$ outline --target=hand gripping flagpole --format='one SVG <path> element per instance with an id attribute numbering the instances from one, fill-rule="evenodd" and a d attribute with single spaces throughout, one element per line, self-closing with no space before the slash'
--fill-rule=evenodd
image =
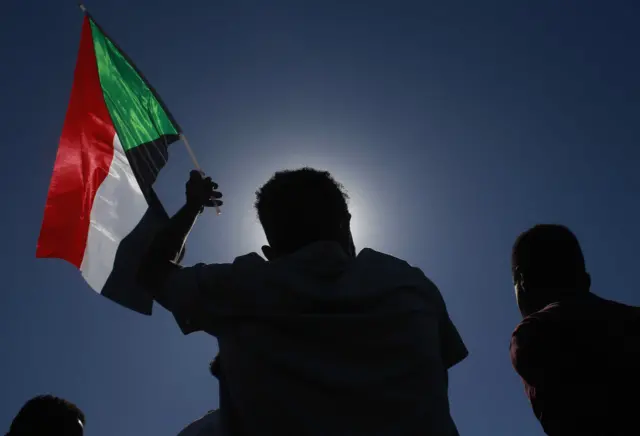
<path id="1" fill-rule="evenodd" d="M 204 175 L 204 173 L 200 166 L 198 161 L 186 137 L 183 133 L 180 133 L 180 137 L 185 146 L 186 149 L 194 165 L 195 169 Z M 220 208 L 218 204 L 216 199 L 214 199 L 216 212 L 217 216 L 221 214 Z"/>

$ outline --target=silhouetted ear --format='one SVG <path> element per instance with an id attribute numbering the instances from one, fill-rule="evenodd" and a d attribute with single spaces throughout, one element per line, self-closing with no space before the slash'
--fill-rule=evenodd
<path id="1" fill-rule="evenodd" d="M 277 256 L 275 250 L 271 247 L 267 245 L 265 245 L 261 247 L 263 253 L 266 259 L 270 261 L 276 258 Z"/>
<path id="2" fill-rule="evenodd" d="M 526 293 L 525 285 L 524 282 L 524 278 L 521 272 L 516 272 L 513 277 L 513 283 L 515 288 L 519 289 L 520 293 Z"/>
<path id="3" fill-rule="evenodd" d="M 589 273 L 585 273 L 586 275 L 586 280 L 587 290 L 590 290 L 591 286 L 591 277 Z"/>

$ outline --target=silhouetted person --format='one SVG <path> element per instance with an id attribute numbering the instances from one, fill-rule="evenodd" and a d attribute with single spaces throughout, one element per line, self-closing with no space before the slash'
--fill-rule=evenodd
<path id="1" fill-rule="evenodd" d="M 209 369 L 210 374 L 218 379 L 219 387 L 219 408 L 216 410 L 211 410 L 206 414 L 183 429 L 177 436 L 226 436 L 231 434 L 222 421 L 221 414 L 221 409 L 227 410 L 230 407 L 225 405 L 228 400 L 228 390 L 224 379 L 221 375 L 220 368 L 220 359 L 218 354 L 215 359 L 210 362 Z"/>
<path id="2" fill-rule="evenodd" d="M 239 257 L 230 264 L 212 264 L 181 268 L 172 263 L 203 206 L 213 206 L 220 197 L 213 182 L 194 171 L 187 185 L 187 203 L 157 237 L 141 270 L 141 279 L 158 302 L 171 311 L 185 334 L 201 330 L 217 337 L 220 351 L 220 372 L 226 387 L 221 390 L 222 418 L 233 435 L 427 435 L 450 436 L 458 434 L 449 411 L 447 370 L 467 356 L 467 351 L 448 314 L 440 291 L 420 270 L 399 259 L 365 248 L 357 256 L 350 230 L 350 214 L 342 187 L 328 173 L 307 168 L 276 173 L 257 193 L 256 207 L 269 244 L 261 248 L 267 261 L 255 253 Z"/>
<path id="3" fill-rule="evenodd" d="M 511 357 L 514 368 L 522 378 L 535 415 L 548 435 L 599 435 L 608 436 L 640 434 L 640 398 L 638 394 L 640 370 L 640 309 L 600 298 L 590 292 L 591 279 L 586 270 L 583 254 L 577 239 L 566 227 L 555 225 L 538 225 L 519 236 L 513 247 L 512 266 L 517 302 L 524 319 L 514 331 L 511 341 Z"/>
<path id="4" fill-rule="evenodd" d="M 42 395 L 29 400 L 21 409 L 12 422 L 8 436 L 82 436 L 85 423 L 85 417 L 83 413 L 77 406 L 66 400 L 50 395 Z"/>

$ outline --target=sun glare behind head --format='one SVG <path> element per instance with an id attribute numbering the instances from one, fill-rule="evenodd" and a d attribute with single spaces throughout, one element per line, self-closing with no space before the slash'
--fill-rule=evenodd
<path id="1" fill-rule="evenodd" d="M 358 252 L 362 249 L 371 245 L 371 218 L 367 205 L 359 198 L 352 194 L 349 203 L 349 207 L 352 218 L 351 219 L 351 230 L 355 246 Z"/>

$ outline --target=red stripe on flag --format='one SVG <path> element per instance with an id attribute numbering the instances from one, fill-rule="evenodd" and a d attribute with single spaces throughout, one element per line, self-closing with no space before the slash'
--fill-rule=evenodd
<path id="1" fill-rule="evenodd" d="M 84 17 L 79 53 L 75 70 L 73 86 L 57 154 L 45 208 L 44 217 L 36 252 L 37 257 L 50 257 L 63 259 L 80 268 L 84 255 L 90 223 L 90 215 L 97 190 L 107 176 L 114 155 L 113 140 L 116 132 L 105 103 L 99 77 L 89 17 Z"/>

